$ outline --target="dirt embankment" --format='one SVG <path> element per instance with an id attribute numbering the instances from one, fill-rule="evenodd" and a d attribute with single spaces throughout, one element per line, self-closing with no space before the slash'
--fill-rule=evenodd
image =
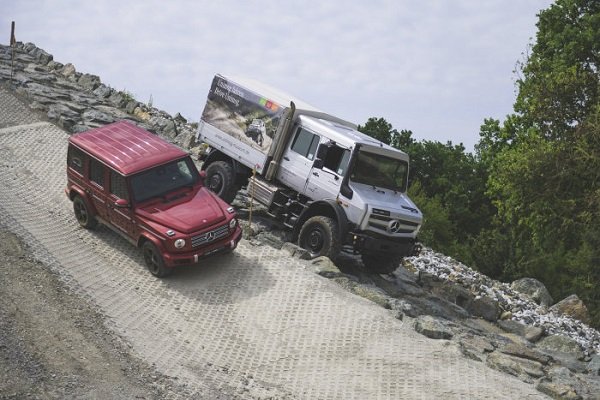
<path id="1" fill-rule="evenodd" d="M 151 367 L 132 357 L 125 344 L 106 327 L 102 316 L 84 299 L 71 291 L 44 265 L 36 261 L 28 254 L 27 247 L 13 234 L 0 227 L 0 378 L 0 399 L 47 398 L 90 398 L 155 399 L 172 397 L 169 380 L 153 371 Z"/>

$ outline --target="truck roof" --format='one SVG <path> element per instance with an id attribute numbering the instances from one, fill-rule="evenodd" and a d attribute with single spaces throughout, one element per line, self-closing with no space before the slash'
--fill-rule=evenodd
<path id="1" fill-rule="evenodd" d="M 296 115 L 308 115 L 313 117 L 332 121 L 345 126 L 355 129 L 358 127 L 353 123 L 327 113 L 308 103 L 294 96 L 256 80 L 244 77 L 236 76 L 226 76 L 218 74 L 216 75 L 241 86 L 248 90 L 266 97 L 284 107 L 289 107 L 291 101 L 296 106 Z"/>
<path id="2" fill-rule="evenodd" d="M 336 123 L 331 121 L 302 115 L 299 118 L 304 126 L 324 134 L 327 138 L 336 142 L 344 146 L 352 147 L 356 144 L 366 145 L 380 154 L 386 154 L 395 158 L 408 159 L 408 155 L 404 152 L 398 149 L 388 145 L 372 137 L 354 129 Z"/>
<path id="3" fill-rule="evenodd" d="M 130 175 L 161 164 L 186 156 L 186 152 L 176 146 L 165 141 L 159 137 L 127 121 L 121 121 L 73 135 L 69 138 L 69 142 L 103 162 L 112 167 L 123 175 Z"/>

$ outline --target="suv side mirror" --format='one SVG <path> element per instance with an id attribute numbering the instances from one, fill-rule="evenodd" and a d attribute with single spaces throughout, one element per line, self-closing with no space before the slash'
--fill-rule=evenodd
<path id="1" fill-rule="evenodd" d="M 324 163 L 323 159 L 319 158 L 316 158 L 313 163 L 313 168 L 322 169 L 324 165 Z"/>
<path id="2" fill-rule="evenodd" d="M 115 203 L 114 202 L 115 207 L 120 208 L 127 208 L 129 207 L 129 203 L 127 200 L 123 199 L 117 199 Z"/>
<path id="3" fill-rule="evenodd" d="M 205 180 L 207 176 L 206 172 L 205 170 L 201 170 L 200 172 L 199 170 L 199 175 L 200 179 L 199 180 L 201 185 L 204 185 Z"/>

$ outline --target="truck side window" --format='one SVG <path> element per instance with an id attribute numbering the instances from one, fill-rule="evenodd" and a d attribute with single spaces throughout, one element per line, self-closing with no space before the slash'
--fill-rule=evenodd
<path id="1" fill-rule="evenodd" d="M 345 174 L 350 156 L 350 151 L 346 149 L 336 146 L 332 146 L 327 150 L 327 154 L 324 160 L 324 168 L 327 168 L 333 171 L 337 174 L 341 176 Z"/>
<path id="2" fill-rule="evenodd" d="M 91 180 L 94 184 L 95 183 L 101 187 L 104 187 L 104 165 L 97 161 L 91 158 L 90 163 L 90 182 Z"/>
<path id="3" fill-rule="evenodd" d="M 313 160 L 315 156 L 316 149 L 318 145 L 319 141 L 319 136 L 300 128 L 297 133 L 292 144 L 291 149 L 297 153 L 309 159 L 309 160 Z"/>
<path id="4" fill-rule="evenodd" d="M 80 174 L 83 174 L 84 162 L 84 156 L 83 152 L 71 146 L 68 149 L 67 162 L 68 166 Z"/>
<path id="5" fill-rule="evenodd" d="M 126 181 L 124 177 L 111 169 L 110 186 L 110 193 L 119 199 L 129 200 L 128 192 L 127 187 Z"/>

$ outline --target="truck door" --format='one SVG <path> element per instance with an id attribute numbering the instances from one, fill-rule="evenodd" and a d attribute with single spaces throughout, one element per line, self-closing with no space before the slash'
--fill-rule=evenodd
<path id="1" fill-rule="evenodd" d="M 278 170 L 277 179 L 284 184 L 300 193 L 303 193 L 316 155 L 316 151 L 320 140 L 319 136 L 299 126 L 290 144 L 284 153 Z"/>
<path id="2" fill-rule="evenodd" d="M 89 178 L 90 184 L 86 190 L 88 193 L 90 201 L 92 201 L 99 217 L 106 220 L 107 218 L 107 198 L 105 190 L 105 187 L 107 179 L 106 175 L 107 169 L 102 163 L 90 157 L 89 174 Z"/>
<path id="3" fill-rule="evenodd" d="M 339 192 L 343 177 L 347 168 L 350 156 L 350 150 L 341 147 L 333 143 L 324 143 L 319 146 L 317 158 L 313 164 L 305 190 L 305 195 L 313 200 L 330 199 L 335 199 Z"/>

